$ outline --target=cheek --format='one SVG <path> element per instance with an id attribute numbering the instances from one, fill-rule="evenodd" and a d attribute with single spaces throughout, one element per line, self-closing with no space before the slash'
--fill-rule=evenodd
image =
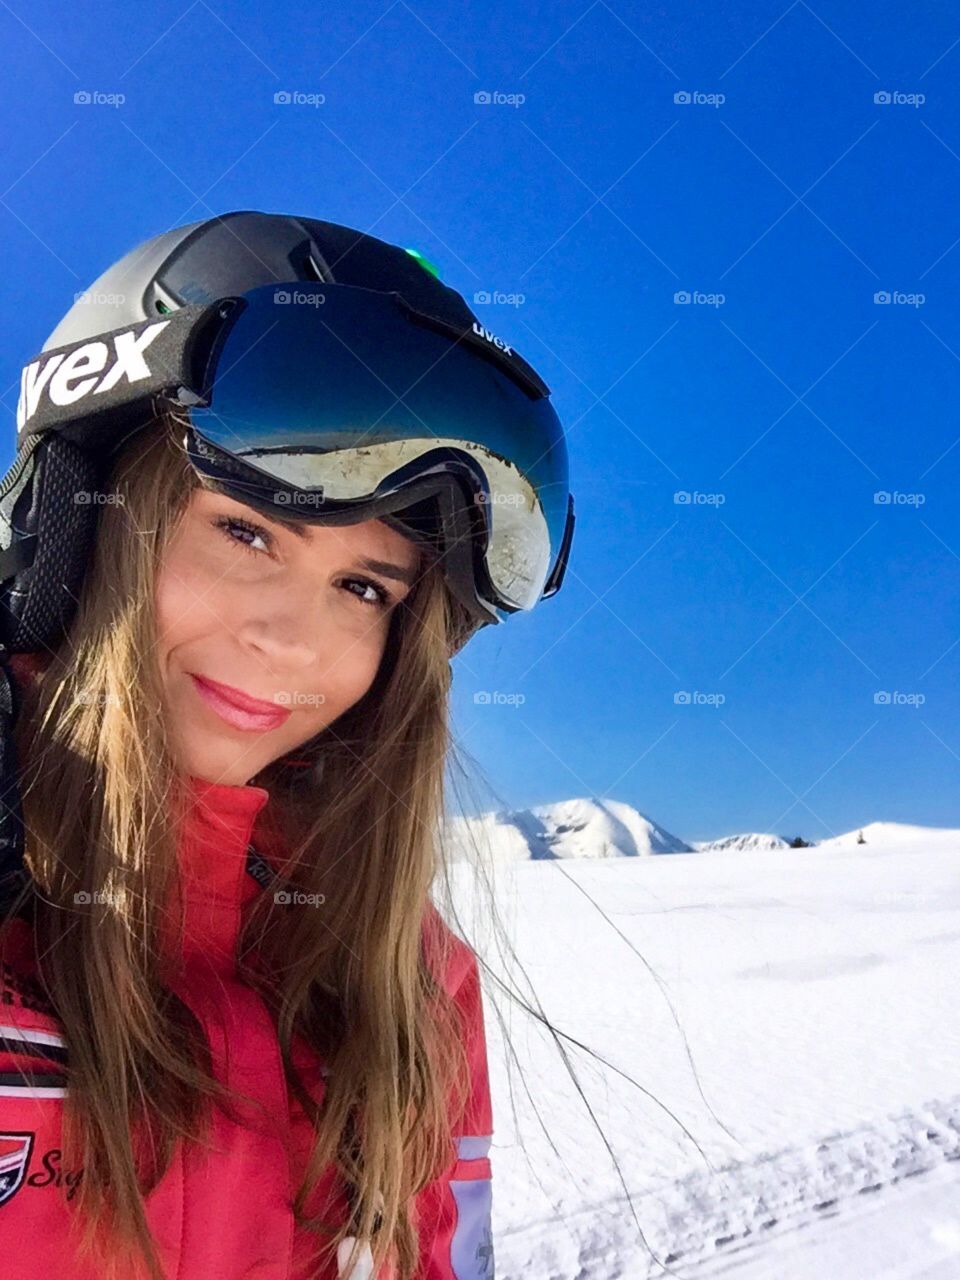
<path id="1" fill-rule="evenodd" d="M 176 641 L 179 623 L 183 616 L 182 597 L 183 589 L 174 576 L 164 566 L 158 576 L 156 587 L 156 599 L 155 604 L 158 633 L 162 648 L 170 648 Z"/>
<path id="2" fill-rule="evenodd" d="M 155 607 L 158 636 L 158 648 L 163 654 L 178 643 L 181 628 L 184 617 L 183 600 L 184 588 L 168 562 L 164 562 L 158 575 L 156 584 Z"/>
<path id="3" fill-rule="evenodd" d="M 159 645 L 160 652 L 166 653 L 191 637 L 225 625 L 226 602 L 224 590 L 187 557 L 173 553 L 164 560 L 157 578 L 155 600 Z"/>
<path id="4" fill-rule="evenodd" d="M 318 673 L 315 687 L 324 690 L 325 703 L 319 707 L 313 717 L 317 724 L 328 723 L 361 700 L 373 685 L 384 659 L 388 637 L 388 629 L 385 624 L 383 628 L 374 628 L 362 636 L 338 634 L 335 643 L 339 656 L 323 664 L 323 670 Z"/>

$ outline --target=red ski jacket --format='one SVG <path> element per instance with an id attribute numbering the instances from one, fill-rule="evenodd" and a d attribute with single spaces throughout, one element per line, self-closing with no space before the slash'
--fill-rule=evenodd
<path id="1" fill-rule="evenodd" d="M 244 909 L 270 882 L 271 866 L 262 849 L 272 847 L 261 814 L 270 795 L 263 787 L 221 785 L 191 777 L 191 805 L 178 845 L 184 929 L 173 944 L 183 963 L 174 987 L 205 1027 L 217 1078 L 262 1102 L 267 1119 L 247 1105 L 240 1125 L 214 1107 L 214 1150 L 181 1141 L 172 1164 L 146 1200 L 148 1217 L 166 1275 L 172 1280 L 335 1280 L 345 1273 L 346 1244 L 335 1265 L 320 1272 L 316 1238 L 295 1228 L 291 1203 L 311 1146 L 311 1124 L 297 1101 L 288 1096 L 274 1024 L 262 999 L 236 976 L 235 949 Z M 66 1272 L 73 1280 L 95 1280 L 98 1267 L 81 1268 L 68 1242 L 71 1205 L 83 1170 L 64 1167 L 61 1155 L 61 1119 L 70 1047 L 35 978 L 30 925 L 18 918 L 9 923 L 8 961 L 0 974 L 0 1248 L 4 1275 L 29 1280 Z M 456 1145 L 446 1171 L 417 1196 L 415 1210 L 422 1243 L 416 1280 L 493 1280 L 490 1147 L 492 1122 L 481 993 L 476 954 L 457 938 L 444 982 L 465 1018 L 472 1088 L 464 1114 L 455 1120 Z M 294 1058 L 312 1098 L 322 1102 L 325 1068 L 306 1043 L 294 1043 Z M 321 1211 L 328 1191 L 347 1219 L 348 1203 L 331 1168 L 307 1209 Z M 368 1249 L 352 1272 L 352 1280 L 393 1280 L 389 1264 L 373 1275 Z M 448 928 L 432 906 L 423 937 Z"/>

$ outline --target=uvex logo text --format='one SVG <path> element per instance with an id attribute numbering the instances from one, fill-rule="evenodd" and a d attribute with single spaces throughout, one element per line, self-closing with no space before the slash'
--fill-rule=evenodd
<path id="1" fill-rule="evenodd" d="M 501 339 L 483 327 L 480 323 L 475 321 L 472 326 L 473 332 L 506 354 L 512 355 L 513 351 L 511 347 Z"/>
<path id="2" fill-rule="evenodd" d="M 70 350 L 52 355 L 45 361 L 38 360 L 23 368 L 17 414 L 18 433 L 37 412 L 45 392 L 50 404 L 67 407 L 89 395 L 96 395 L 112 390 L 124 376 L 131 383 L 150 377 L 151 371 L 143 354 L 170 321 L 158 321 L 137 334 L 131 330 L 112 336 L 113 352 L 106 341 L 96 340 Z"/>

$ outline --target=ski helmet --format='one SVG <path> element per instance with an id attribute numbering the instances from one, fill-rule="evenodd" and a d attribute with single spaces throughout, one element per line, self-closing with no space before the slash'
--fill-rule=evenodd
<path id="1" fill-rule="evenodd" d="M 165 232 L 130 251 L 82 293 L 23 372 L 18 410 L 18 453 L 0 488 L 0 639 L 12 652 L 55 643 L 69 622 L 91 547 L 98 509 L 72 501 L 76 491 L 104 489 L 112 448 L 171 402 L 185 409 L 191 423 L 184 440 L 192 465 L 241 500 L 313 522 L 337 524 L 378 517 L 435 542 L 449 586 L 480 626 L 499 622 L 557 592 L 565 571 L 574 525 L 564 435 L 543 380 L 515 350 L 480 323 L 460 294 L 442 283 L 423 256 L 338 224 L 284 215 L 239 211 Z"/>

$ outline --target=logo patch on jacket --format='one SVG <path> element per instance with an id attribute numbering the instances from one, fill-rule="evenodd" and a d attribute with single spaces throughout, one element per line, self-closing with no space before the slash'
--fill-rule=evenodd
<path id="1" fill-rule="evenodd" d="M 35 1136 L 33 1132 L 15 1132 L 13 1133 L 0 1133 L 0 1205 L 6 1204 L 16 1193 L 22 1184 L 29 1161 Z"/>

